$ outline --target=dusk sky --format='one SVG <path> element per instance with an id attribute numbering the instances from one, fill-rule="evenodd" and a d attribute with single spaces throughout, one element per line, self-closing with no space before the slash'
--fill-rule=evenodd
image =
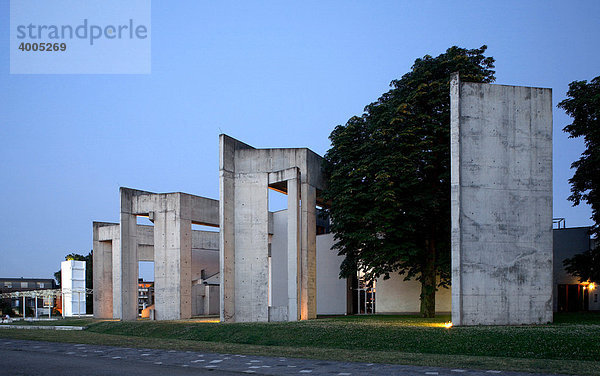
<path id="1" fill-rule="evenodd" d="M 0 5 L 0 235 L 0 277 L 51 278 L 66 254 L 73 252 L 87 254 L 92 248 L 92 221 L 119 222 L 119 186 L 158 192 L 179 191 L 218 199 L 218 135 L 222 132 L 256 147 L 308 147 L 322 156 L 330 146 L 328 136 L 336 125 L 343 124 L 390 88 L 388 84 L 408 71 L 415 59 L 427 54 L 437 56 L 453 45 L 473 49 L 488 44 L 487 55 L 496 58 L 496 83 L 552 88 L 554 109 L 554 217 L 564 217 L 568 227 L 591 225 L 589 206 L 572 207 L 569 201 L 570 164 L 583 152 L 583 140 L 569 139 L 561 129 L 572 121 L 555 105 L 564 99 L 570 81 L 589 80 L 600 75 L 600 1 L 341 1 L 265 2 L 152 1 L 151 26 L 151 74 L 129 75 L 84 74 L 9 74 L 9 1 L 1 0 Z M 152 278 L 145 270 L 141 276 Z"/>

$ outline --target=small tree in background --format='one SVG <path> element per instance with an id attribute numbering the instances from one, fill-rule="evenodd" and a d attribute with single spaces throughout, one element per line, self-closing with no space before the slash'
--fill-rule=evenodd
<path id="1" fill-rule="evenodd" d="M 330 135 L 332 146 L 325 156 L 329 182 L 323 196 L 332 203 L 329 211 L 336 243 L 334 247 L 345 259 L 341 266 L 340 277 L 352 277 L 359 267 L 371 280 L 382 276 L 386 279 L 395 272 L 405 276 L 405 280 L 414 278 L 421 282 L 421 311 L 425 317 L 433 317 L 435 313 L 435 294 L 437 287 L 449 285 L 450 279 L 450 108 L 449 87 L 450 77 L 453 72 L 459 72 L 462 80 L 473 82 L 494 82 L 494 58 L 485 56 L 486 46 L 477 49 L 450 48 L 444 53 L 434 58 L 428 55 L 416 60 L 411 70 L 399 79 L 391 82 L 392 89 L 366 107 L 364 115 L 352 117 L 345 125 L 338 125 Z"/>

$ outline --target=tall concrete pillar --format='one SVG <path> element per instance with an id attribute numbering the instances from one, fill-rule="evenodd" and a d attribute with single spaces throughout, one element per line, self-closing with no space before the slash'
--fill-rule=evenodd
<path id="1" fill-rule="evenodd" d="M 302 279 L 301 320 L 312 319 L 316 318 L 316 216 L 316 188 L 306 183 L 302 183 L 301 188 L 301 220 L 302 224 L 301 261 Z"/>
<path id="2" fill-rule="evenodd" d="M 112 267 L 112 240 L 101 241 L 99 235 L 100 228 L 105 227 L 103 223 L 93 222 L 93 284 L 94 288 L 93 303 L 94 318 L 112 318 L 113 314 Z"/>
<path id="3" fill-rule="evenodd" d="M 192 312 L 191 287 L 192 289 L 191 271 L 192 253 L 190 207 L 188 195 L 174 194 L 161 194 L 158 203 L 158 207 L 154 214 L 154 230 L 155 306 L 156 320 L 173 320 L 191 318 Z"/>
<path id="4" fill-rule="evenodd" d="M 287 275 L 288 279 L 287 283 L 288 293 L 288 321 L 297 321 L 301 315 L 300 305 L 301 297 L 301 282 L 300 278 L 301 274 L 301 238 L 300 231 L 301 227 L 300 204 L 300 193 L 299 184 L 300 180 L 297 178 L 287 180 L 287 214 L 288 218 L 287 229 L 287 239 L 288 243 L 287 252 Z"/>
<path id="5" fill-rule="evenodd" d="M 236 321 L 269 321 L 268 298 L 269 279 L 268 272 L 268 173 L 250 173 L 237 176 L 235 187 L 235 199 L 236 203 L 235 218 L 235 304 L 235 311 Z"/>
<path id="6" fill-rule="evenodd" d="M 121 277 L 122 273 L 121 266 L 121 253 L 120 228 L 117 238 L 113 239 L 111 243 L 112 245 L 112 313 L 112 318 L 119 319 L 121 318 L 121 300 L 122 302 L 121 293 Z"/>
<path id="7" fill-rule="evenodd" d="M 220 293 L 220 322 L 235 322 L 235 230 L 234 226 L 235 204 L 234 177 L 234 148 L 232 144 L 227 142 L 224 136 L 220 136 L 220 170 L 219 182 L 220 186 L 219 205 L 219 212 L 220 230 L 219 234 L 220 260 L 220 276 L 221 280 Z"/>
<path id="8" fill-rule="evenodd" d="M 138 316 L 138 268 L 137 245 L 137 217 L 132 209 L 132 193 L 121 188 L 120 240 L 121 239 L 120 254 L 117 261 L 120 265 L 114 265 L 122 271 L 119 279 L 118 277 L 116 288 L 121 290 L 120 299 L 120 307 L 117 307 L 118 313 L 117 317 L 125 321 L 130 321 L 137 320 Z M 118 296 L 117 292 L 114 293 Z"/>

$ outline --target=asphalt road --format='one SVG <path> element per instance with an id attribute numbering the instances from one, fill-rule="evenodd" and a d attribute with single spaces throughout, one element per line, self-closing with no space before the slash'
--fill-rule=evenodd
<path id="1" fill-rule="evenodd" d="M 451 369 L 435 367 L 427 367 L 366 363 L 342 362 L 292 358 L 274 357 L 152 349 L 126 348 L 84 344 L 58 343 L 0 338 L 0 375 L 86 376 L 113 375 L 131 376 L 172 375 L 232 375 L 249 374 L 279 376 L 289 375 L 350 376 L 362 375 L 385 376 L 393 375 L 448 376 L 531 376 L 535 374 L 487 370 Z"/>
<path id="2" fill-rule="evenodd" d="M 21 376 L 47 376 L 51 375 L 80 376 L 86 375 L 95 376 L 110 376 L 122 374 L 128 376 L 145 376 L 172 375 L 176 376 L 191 375 L 211 375 L 215 376 L 224 375 L 239 375 L 239 372 L 188 368 L 167 365 L 163 366 L 151 363 L 129 362 L 125 361 L 117 362 L 110 362 L 105 359 L 88 357 L 83 358 L 62 353 L 46 353 L 18 350 L 0 349 L 0 375 Z"/>

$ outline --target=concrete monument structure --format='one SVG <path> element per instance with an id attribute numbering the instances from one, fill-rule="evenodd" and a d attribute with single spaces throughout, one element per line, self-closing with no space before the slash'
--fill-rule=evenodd
<path id="1" fill-rule="evenodd" d="M 176 290 L 185 290 L 191 283 L 191 298 L 185 300 L 180 296 L 169 300 L 156 298 L 155 319 L 160 320 L 183 318 L 174 314 L 177 307 L 186 304 L 185 311 L 189 310 L 191 300 L 191 316 L 218 314 L 220 310 L 219 233 L 211 231 L 191 230 L 191 280 L 187 278 L 183 279 L 176 268 L 168 269 L 164 266 L 179 261 L 182 254 L 190 251 L 181 247 L 163 255 L 163 263 L 155 257 L 161 254 L 156 251 L 155 237 L 164 233 L 156 220 L 158 208 L 157 203 L 173 194 L 159 194 L 122 188 L 120 194 L 126 193 L 125 198 L 126 202 L 132 202 L 131 196 L 143 196 L 144 204 L 135 203 L 137 209 L 129 210 L 140 216 L 145 215 L 154 220 L 154 226 L 136 224 L 135 242 L 136 256 L 127 272 L 134 273 L 136 282 L 138 269 L 134 267 L 139 261 L 154 261 L 156 291 L 163 291 L 163 296 L 172 294 L 164 288 L 165 284 Z M 122 302 L 129 297 L 123 293 L 122 286 L 132 276 L 123 276 L 121 258 L 121 227 L 120 223 L 93 222 L 94 253 L 94 317 L 99 318 L 122 318 Z M 288 214 L 287 209 L 268 213 L 269 264 L 268 273 L 268 305 L 273 308 L 272 319 L 287 320 L 288 286 L 287 288 Z M 319 286 L 317 299 L 318 313 L 324 315 L 333 314 L 337 315 L 346 313 L 346 280 L 340 280 L 334 270 L 338 270 L 343 258 L 331 251 L 333 240 L 332 235 L 325 233 L 324 224 L 328 221 L 317 219 L 317 228 L 323 234 L 316 236 L 316 253 L 317 259 L 316 282 Z M 178 231 L 167 233 L 175 241 L 188 226 L 181 226 Z M 210 225 L 214 219 L 209 209 L 204 220 Z M 202 215 L 194 210 L 193 223 L 199 222 Z M 208 209 L 213 208 L 217 201 L 209 199 Z M 164 282 L 170 278 L 170 285 Z M 158 277 L 163 273 L 163 278 Z"/>
<path id="2" fill-rule="evenodd" d="M 459 82 L 459 75 L 453 75 L 451 83 L 451 184 L 452 218 L 452 322 L 456 325 L 500 325 L 546 323 L 552 321 L 552 104 L 550 89 Z"/>
<path id="3" fill-rule="evenodd" d="M 218 227 L 218 201 L 202 197 L 181 193 L 167 193 L 159 194 L 125 188 L 120 188 L 121 204 L 120 224 L 95 222 L 93 226 L 94 234 L 94 283 L 96 294 L 94 294 L 94 316 L 100 318 L 119 318 L 123 320 L 135 320 L 138 316 L 137 296 L 138 292 L 138 261 L 154 261 L 156 319 L 163 320 L 184 319 L 192 316 L 193 256 L 192 249 L 203 250 L 216 249 L 218 242 L 218 232 L 192 231 L 192 224 Z M 155 226 L 141 226 L 137 224 L 137 216 L 147 216 Z"/>
<path id="4" fill-rule="evenodd" d="M 322 158 L 307 148 L 287 149 L 257 149 L 225 135 L 220 135 L 220 158 L 219 162 L 220 182 L 220 211 L 221 322 L 246 321 L 294 320 L 315 318 L 317 313 L 316 272 L 316 206 L 320 191 L 325 183 L 321 168 Z M 287 193 L 287 231 L 286 277 L 287 302 L 282 306 L 269 306 L 269 245 L 268 228 L 269 224 L 268 197 L 269 188 Z"/>

